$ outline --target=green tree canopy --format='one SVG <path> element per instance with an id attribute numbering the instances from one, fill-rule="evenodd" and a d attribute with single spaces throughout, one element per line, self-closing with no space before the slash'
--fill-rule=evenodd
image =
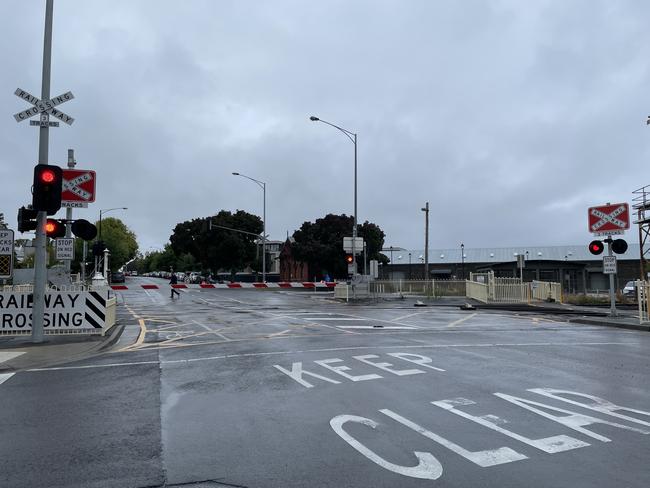
<path id="1" fill-rule="evenodd" d="M 259 217 L 240 210 L 234 213 L 223 210 L 214 216 L 194 219 L 177 224 L 170 238 L 170 247 L 177 258 L 186 257 L 178 260 L 179 264 L 188 262 L 188 255 L 192 256 L 203 271 L 209 271 L 228 270 L 233 274 L 246 267 L 254 265 L 256 261 L 256 242 L 263 229 L 262 221 Z M 243 231 L 248 233 L 237 232 Z"/>
<path id="2" fill-rule="evenodd" d="M 300 228 L 293 235 L 295 242 L 293 246 L 294 257 L 309 264 L 310 275 L 322 276 L 327 273 L 331 276 L 337 278 L 347 277 L 347 265 L 345 261 L 345 253 L 343 249 L 343 237 L 352 235 L 353 216 L 328 214 L 324 218 L 318 219 L 314 222 L 304 222 Z M 368 254 L 368 259 L 384 260 L 380 252 L 384 242 L 385 234 L 376 224 L 367 221 L 357 227 L 358 236 L 364 238 L 367 246 Z M 358 259 L 359 270 L 363 270 L 362 259 Z"/>

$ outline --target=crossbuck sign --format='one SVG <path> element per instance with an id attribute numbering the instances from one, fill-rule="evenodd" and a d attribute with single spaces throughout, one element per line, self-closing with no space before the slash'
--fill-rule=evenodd
<path id="1" fill-rule="evenodd" d="M 68 207 L 75 208 L 86 207 L 95 200 L 96 175 L 95 171 L 89 170 L 63 169 L 62 196 L 62 207 Z"/>
<path id="2" fill-rule="evenodd" d="M 593 207 L 589 208 L 588 213 L 589 231 L 597 236 L 621 234 L 630 227 L 629 211 L 629 207 L 627 203 L 619 203 Z"/>
<path id="3" fill-rule="evenodd" d="M 55 108 L 57 106 L 74 98 L 72 92 L 68 92 L 48 100 L 41 100 L 18 87 L 14 93 L 18 97 L 32 104 L 34 106 L 14 115 L 15 120 L 19 122 L 26 120 L 36 115 L 41 114 L 40 121 L 30 121 L 30 125 L 34 125 L 43 127 L 52 126 L 58 126 L 58 122 L 49 122 L 49 115 L 52 115 L 67 124 L 72 125 L 74 119 L 63 112 Z"/>

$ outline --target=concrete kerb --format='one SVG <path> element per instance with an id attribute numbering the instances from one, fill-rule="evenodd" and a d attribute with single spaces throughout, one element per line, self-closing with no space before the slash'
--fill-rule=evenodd
<path id="1" fill-rule="evenodd" d="M 116 323 L 104 336 L 88 336 L 76 335 L 54 336 L 45 336 L 45 342 L 36 344 L 30 342 L 29 336 L 24 336 L 0 339 L 0 351 L 23 352 L 23 354 L 0 364 L 0 372 L 9 373 L 35 368 L 48 367 L 85 359 L 106 351 L 118 341 L 124 329 L 124 325 Z"/>

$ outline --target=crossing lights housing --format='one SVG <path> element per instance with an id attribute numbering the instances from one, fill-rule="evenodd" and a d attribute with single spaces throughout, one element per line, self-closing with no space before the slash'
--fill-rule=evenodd
<path id="1" fill-rule="evenodd" d="M 32 206 L 35 211 L 46 211 L 48 215 L 54 215 L 61 207 L 61 198 L 63 175 L 62 169 L 58 166 L 41 164 L 37 164 L 34 169 L 33 194 Z"/>
<path id="2" fill-rule="evenodd" d="M 348 264 L 353 264 L 354 259 L 352 254 L 346 254 L 345 258 L 345 262 Z"/>
<path id="3" fill-rule="evenodd" d="M 624 239 L 620 239 L 612 240 L 611 237 L 604 241 L 598 240 L 593 240 L 589 245 L 589 250 L 591 254 L 595 255 L 599 255 L 603 252 L 604 248 L 604 242 L 611 243 L 611 248 L 614 253 L 618 254 L 622 254 L 626 252 L 628 248 L 628 244 Z"/>
<path id="4" fill-rule="evenodd" d="M 47 237 L 54 238 L 65 237 L 65 225 L 58 220 L 54 219 L 47 219 L 45 226 L 45 232 Z"/>
<path id="5" fill-rule="evenodd" d="M 25 232 L 35 230 L 37 226 L 36 218 L 37 216 L 37 211 L 31 208 L 29 208 L 22 206 L 24 207 L 19 208 L 18 213 L 17 219 L 18 223 L 18 232 Z"/>
<path id="6" fill-rule="evenodd" d="M 603 242 L 599 240 L 593 240 L 589 245 L 589 250 L 591 254 L 595 255 L 599 255 L 603 252 L 604 248 Z"/>

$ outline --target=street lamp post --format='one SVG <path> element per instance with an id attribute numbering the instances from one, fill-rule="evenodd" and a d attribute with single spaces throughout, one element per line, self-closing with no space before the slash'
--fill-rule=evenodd
<path id="1" fill-rule="evenodd" d="M 429 235 L 429 202 L 426 202 L 425 207 L 420 209 L 425 213 L 425 241 L 424 274 L 425 274 L 424 279 L 427 280 L 429 279 L 429 262 L 428 257 Z"/>
<path id="2" fill-rule="evenodd" d="M 262 275 L 262 280 L 265 284 L 266 280 L 266 245 L 265 247 L 266 239 L 266 183 L 245 175 L 241 174 L 237 172 L 233 172 L 232 175 L 236 176 L 240 176 L 248 179 L 254 182 L 263 189 L 263 221 L 262 244 L 263 251 L 262 262 L 262 268 L 263 266 Z"/>
<path id="3" fill-rule="evenodd" d="M 342 132 L 354 145 L 354 205 L 352 250 L 354 275 L 357 275 L 357 267 L 356 252 L 355 248 L 357 235 L 357 134 L 331 123 L 314 116 L 310 116 L 310 121 L 319 121 L 335 128 Z"/>
<path id="4" fill-rule="evenodd" d="M 102 236 L 102 215 L 111 211 L 116 210 L 128 210 L 128 208 L 126 207 L 114 207 L 116 208 L 104 209 L 100 209 L 99 228 L 99 239 L 101 242 Z"/>
<path id="5" fill-rule="evenodd" d="M 464 264 L 464 257 L 465 259 L 464 250 L 464 245 L 465 244 L 461 243 L 461 263 L 462 277 L 463 281 L 465 279 Z"/>

